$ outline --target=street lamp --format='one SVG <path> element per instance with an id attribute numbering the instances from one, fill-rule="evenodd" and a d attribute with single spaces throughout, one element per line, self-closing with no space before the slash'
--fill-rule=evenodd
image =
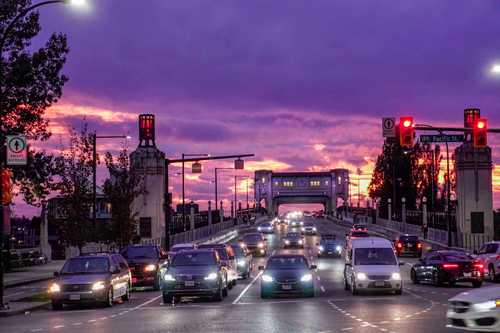
<path id="1" fill-rule="evenodd" d="M 211 155 L 209 154 L 190 154 L 182 153 L 182 220 L 184 231 L 186 231 L 185 210 L 185 163 L 184 161 L 185 157 L 207 157 Z"/>
<path id="2" fill-rule="evenodd" d="M 95 132 L 92 134 L 93 156 L 92 164 L 93 170 L 93 193 L 92 191 L 93 204 L 92 215 L 93 225 L 94 229 L 96 225 L 96 220 L 97 214 L 96 216 L 97 206 L 97 184 L 96 186 L 97 181 L 96 176 L 97 178 L 97 139 L 131 139 L 130 135 L 110 135 L 98 136 Z"/>

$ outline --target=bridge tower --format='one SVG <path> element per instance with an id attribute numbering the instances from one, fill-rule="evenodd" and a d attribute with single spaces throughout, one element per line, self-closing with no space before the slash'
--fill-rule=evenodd
<path id="1" fill-rule="evenodd" d="M 143 178 L 144 193 L 137 197 L 133 204 L 133 211 L 138 213 L 138 235 L 143 239 L 162 240 L 160 239 L 165 236 L 164 221 L 163 199 L 165 191 L 165 154 L 156 147 L 155 138 L 155 120 L 154 115 L 148 114 L 141 114 L 139 117 L 139 144 L 136 150 L 130 154 L 131 166 L 133 172 L 139 173 Z"/>
<path id="2" fill-rule="evenodd" d="M 458 244 L 470 249 L 474 248 L 486 241 L 492 240 L 494 235 L 493 210 L 492 171 L 493 168 L 491 147 L 479 148 L 474 147 L 472 135 L 471 131 L 466 131 L 466 141 L 455 150 L 456 188 L 457 203 L 458 201 L 456 216 L 457 224 Z M 480 109 L 466 109 L 464 112 L 464 128 L 473 128 L 475 120 L 480 118 Z"/>
<path id="3" fill-rule="evenodd" d="M 254 192 L 256 204 L 256 208 L 259 209 L 261 208 L 262 200 L 264 200 L 265 206 L 268 214 L 273 214 L 274 212 L 272 192 L 272 171 L 268 170 L 258 170 L 255 172 L 254 187 Z"/>
<path id="4" fill-rule="evenodd" d="M 334 211 L 337 207 L 339 198 L 343 200 L 343 205 L 346 206 L 348 201 L 349 195 L 349 170 L 347 169 L 339 168 L 331 170 L 332 176 L 332 206 Z"/>

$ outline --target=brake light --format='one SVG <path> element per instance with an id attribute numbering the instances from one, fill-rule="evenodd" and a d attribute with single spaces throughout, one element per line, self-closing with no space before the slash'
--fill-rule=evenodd
<path id="1" fill-rule="evenodd" d="M 481 272 L 484 270 L 484 264 L 480 263 L 474 263 L 473 265 L 475 269 Z"/>
<path id="2" fill-rule="evenodd" d="M 417 243 L 417 248 L 421 249 L 422 247 L 422 243 L 418 242 L 420 243 Z"/>
<path id="3" fill-rule="evenodd" d="M 456 269 L 460 266 L 458 264 L 454 264 L 446 263 L 447 264 L 442 264 L 442 267 L 445 269 Z"/>
<path id="4" fill-rule="evenodd" d="M 500 255 L 497 255 L 496 260 L 500 260 Z"/>
<path id="5" fill-rule="evenodd" d="M 404 245 L 400 242 L 398 242 L 397 245 L 398 248 L 402 248 L 403 246 Z"/>

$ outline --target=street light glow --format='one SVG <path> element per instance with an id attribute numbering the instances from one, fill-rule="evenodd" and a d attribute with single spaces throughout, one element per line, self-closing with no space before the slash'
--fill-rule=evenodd
<path id="1" fill-rule="evenodd" d="M 67 3 L 73 6 L 82 7 L 87 5 L 87 1 L 85 0 L 67 0 Z"/>
<path id="2" fill-rule="evenodd" d="M 500 64 L 494 64 L 491 68 L 490 72 L 493 74 L 498 75 L 500 74 Z"/>

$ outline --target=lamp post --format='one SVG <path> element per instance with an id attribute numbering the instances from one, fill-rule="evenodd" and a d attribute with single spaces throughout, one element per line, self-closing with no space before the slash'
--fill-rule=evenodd
<path id="1" fill-rule="evenodd" d="M 93 159 L 92 163 L 93 171 L 93 187 L 92 196 L 93 200 L 92 213 L 93 228 L 96 228 L 96 224 L 97 214 L 96 216 L 97 208 L 97 169 L 97 139 L 130 139 L 131 137 L 127 135 L 104 135 L 102 136 L 98 135 L 94 132 L 92 136 L 93 154 Z"/>
<path id="2" fill-rule="evenodd" d="M 214 168 L 215 177 L 214 178 L 215 197 L 216 209 L 216 211 L 218 206 L 219 205 L 218 200 L 218 171 L 221 170 L 234 170 L 234 168 L 229 168 L 225 167 L 227 168 Z"/>
<path id="3" fill-rule="evenodd" d="M 185 163 L 184 161 L 185 157 L 207 157 L 211 155 L 209 154 L 190 154 L 182 153 L 182 220 L 184 231 L 186 231 L 185 210 Z"/>

